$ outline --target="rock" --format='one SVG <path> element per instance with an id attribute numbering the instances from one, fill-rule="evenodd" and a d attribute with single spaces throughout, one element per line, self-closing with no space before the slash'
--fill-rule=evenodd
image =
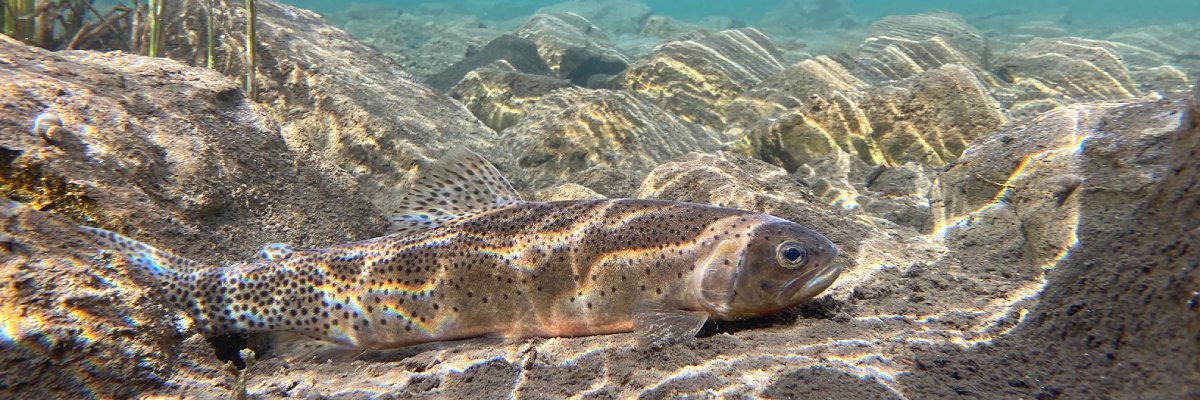
<path id="1" fill-rule="evenodd" d="M 645 36 L 651 36 L 663 39 L 670 39 L 676 36 L 689 32 L 702 30 L 713 31 L 719 31 L 731 29 L 743 28 L 744 24 L 731 19 L 727 17 L 716 17 L 718 16 L 707 17 L 695 23 L 681 21 L 665 15 L 652 15 L 646 21 L 639 34 Z"/>
<path id="2" fill-rule="evenodd" d="M 0 196 L 0 212 L 4 223 L 0 263 L 0 278 L 6 283 L 0 294 L 0 314 L 4 320 L 4 327 L 0 329 L 0 365 L 6 373 L 0 375 L 0 396 L 7 398 L 109 398 L 132 397 L 163 393 L 215 393 L 228 376 L 204 339 L 188 327 L 190 319 L 182 312 L 165 308 L 157 299 L 157 291 L 99 259 L 89 241 L 77 233 L 75 222 L 49 212 L 42 212 Z M 0 45 L 7 47 L 9 38 L 0 38 Z"/>
<path id="3" fill-rule="evenodd" d="M 584 186 L 572 183 L 566 183 L 559 185 L 535 192 L 534 198 L 538 201 L 585 200 L 594 200 L 605 199 L 606 197 Z"/>
<path id="4" fill-rule="evenodd" d="M 577 14 L 587 19 L 606 32 L 619 35 L 624 34 L 635 34 L 641 31 L 644 24 L 651 15 L 651 8 L 639 2 L 623 0 L 573 0 L 544 7 L 537 10 L 538 14 L 548 14 L 569 12 Z"/>
<path id="5" fill-rule="evenodd" d="M 914 370 L 906 389 L 936 395 L 954 393 L 943 389 L 957 384 L 956 372 L 978 365 L 982 380 L 970 390 L 983 398 L 1004 393 L 1055 396 L 1190 398 L 1200 395 L 1200 345 L 1194 334 L 1200 326 L 1195 289 L 1200 282 L 1200 256 L 1197 252 L 1198 201 L 1195 182 L 1199 181 L 1200 118 L 1200 95 L 1193 93 L 1188 101 L 1142 99 L 1127 103 L 1076 104 L 1062 109 L 1029 126 L 1031 138 L 1010 136 L 1010 147 L 1024 148 L 1035 156 L 1009 183 L 1021 182 L 1000 195 L 1007 209 L 1053 206 L 1057 209 L 1025 209 L 1045 221 L 1035 229 L 1072 230 L 1077 240 L 1047 267 L 1045 282 L 1029 294 L 1037 299 L 1017 328 L 1004 337 L 992 339 L 986 350 L 946 350 L 918 358 L 915 362 L 926 367 Z M 1079 176 L 1080 186 L 1058 206 L 1063 182 L 1077 181 L 1054 177 L 1065 168 Z M 977 217 L 955 230 L 991 231 L 990 222 Z M 1069 143 L 1070 133 L 1092 135 L 1079 146 Z M 1009 167 L 1002 167 L 984 176 L 1003 179 Z M 943 199 L 963 198 L 969 187 L 960 192 L 944 193 Z M 990 157 L 982 157 L 964 168 L 979 169 Z M 1064 241 L 1041 238 L 1032 247 L 1049 242 L 1060 246 Z M 1013 165 L 1011 159 L 995 157 L 996 165 Z M 947 173 L 962 176 L 957 166 Z M 1115 377 L 1138 376 L 1132 380 Z"/>
<path id="6" fill-rule="evenodd" d="M 943 12 L 917 15 L 889 16 L 871 25 L 868 31 L 868 37 L 857 51 L 862 63 L 876 74 L 891 79 L 901 79 L 913 76 L 925 71 L 952 64 L 958 64 L 971 69 L 986 85 L 993 86 L 999 84 L 987 70 L 984 61 L 988 56 L 987 44 L 984 38 L 957 15 Z"/>
<path id="7" fill-rule="evenodd" d="M 528 74 L 549 76 L 552 72 L 539 55 L 537 46 L 532 42 L 523 38 L 507 34 L 494 39 L 481 49 L 475 53 L 427 79 L 426 83 L 435 88 L 444 91 L 448 91 L 470 72 L 500 60 L 504 60 L 513 70 Z"/>
<path id="8" fill-rule="evenodd" d="M 998 58 L 994 64 L 996 69 L 1005 80 L 1020 86 L 1028 93 L 1036 93 L 1041 97 L 1067 102 L 1113 99 L 1129 99 L 1142 94 L 1113 45 L 1098 41 L 1068 37 L 1055 39 L 1035 39 Z"/>
<path id="9" fill-rule="evenodd" d="M 283 135 L 293 148 L 303 148 L 330 160 L 353 175 L 372 204 L 383 210 L 390 210 L 402 195 L 404 184 L 417 165 L 437 158 L 441 152 L 460 144 L 482 151 L 495 145 L 498 136 L 452 99 L 426 86 L 385 57 L 326 22 L 311 12 L 265 0 L 258 2 L 258 99 L 281 124 Z M 218 50 L 218 70 L 227 76 L 241 77 L 245 70 L 241 40 L 226 40 Z M 229 17 L 243 12 L 240 4 L 232 4 L 230 9 L 221 9 L 219 35 L 223 37 L 241 37 L 240 18 Z M 169 57 L 203 66 L 203 44 L 187 46 L 167 45 Z M 183 30 L 169 32 L 167 44 L 178 44 L 186 38 L 203 37 L 203 24 L 168 25 Z M 197 19 L 204 15 L 203 1 L 190 0 L 184 4 L 185 19 Z M 509 160 L 497 158 L 492 161 L 504 169 Z"/>
<path id="10" fill-rule="evenodd" d="M 620 91 L 570 88 L 556 91 L 542 98 L 528 110 L 521 122 L 504 131 L 505 151 L 515 157 L 518 167 L 524 171 L 524 186 L 536 189 L 567 181 L 583 184 L 607 196 L 620 197 L 636 187 L 636 179 L 659 163 L 691 151 L 711 151 L 720 147 L 722 139 L 718 132 L 681 120 L 639 97 Z M 620 184 L 602 184 L 603 177 L 617 174 Z M 594 178 L 580 180 L 570 178 L 578 174 L 593 175 Z M 612 170 L 612 174 L 596 170 L 596 168 Z"/>
<path id="11" fill-rule="evenodd" d="M 869 75 L 858 69 L 856 64 L 843 58 L 823 55 L 799 62 L 764 80 L 754 88 L 746 93 L 742 98 L 762 100 L 776 104 L 783 109 L 796 107 L 815 97 L 829 97 L 839 92 L 843 94 L 852 94 L 869 88 L 877 77 Z M 760 118 L 765 115 L 750 116 Z"/>
<path id="12" fill-rule="evenodd" d="M 1022 263 L 1036 269 L 1054 266 L 1079 239 L 1076 232 L 1083 205 L 1098 201 L 1117 204 L 1130 204 L 1147 195 L 1155 183 L 1167 173 L 1165 162 L 1172 138 L 1180 123 L 1179 114 L 1163 113 L 1163 109 L 1179 109 L 1179 101 L 1142 100 L 1129 103 L 1104 103 L 1071 105 L 1039 117 L 1026 124 L 1010 126 L 980 139 L 939 177 L 930 196 L 936 227 L 948 245 L 962 252 L 990 252 L 994 246 L 978 246 L 984 243 L 1010 243 Z M 997 226 L 1004 226 L 1004 235 L 986 236 Z M 1088 214 L 1100 218 L 1100 209 L 1092 208 Z M 1115 207 L 1112 212 L 1121 212 L 1126 207 Z"/>
<path id="13" fill-rule="evenodd" d="M 135 275 L 109 265 L 111 257 L 93 261 L 94 246 L 75 233 L 76 223 L 124 232 L 181 255 L 215 265 L 248 259 L 265 243 L 286 242 L 301 246 L 322 246 L 380 235 L 388 223 L 363 195 L 352 177 L 324 160 L 293 149 L 267 111 L 244 98 L 238 84 L 211 70 L 186 66 L 173 60 L 124 54 L 75 51 L 46 52 L 0 36 L 0 94 L 5 112 L 0 114 L 0 186 L 6 199 L 0 200 L 4 224 L 0 247 L 0 274 L 5 284 L 0 296 L 2 366 L 6 372 L 0 380 L 0 398 L 124 397 L 171 390 L 210 390 L 222 382 L 221 364 L 181 312 L 164 308 L 153 291 L 134 282 Z M 44 135 L 28 133 L 30 122 L 37 120 Z"/>
<path id="14" fill-rule="evenodd" d="M 1168 65 L 1160 66 L 1139 70 L 1131 71 L 1130 75 L 1138 84 L 1139 89 L 1144 92 L 1156 92 L 1165 94 L 1185 92 L 1189 81 L 1187 74 L 1174 66 Z"/>
<path id="15" fill-rule="evenodd" d="M 47 53 L 7 40 L 0 43 L 3 59 L 16 61 L 4 70 L 4 101 L 9 111 L 1 115 L 6 132 L 24 132 L 39 113 L 54 113 L 62 120 L 61 140 L 52 144 L 33 134 L 5 135 L 1 144 L 6 150 L 5 193 L 14 200 L 111 230 L 167 236 L 160 243 L 187 254 L 203 253 L 209 258 L 219 248 L 228 261 L 254 253 L 263 243 L 287 240 L 303 243 L 332 243 L 378 234 L 386 224 L 377 210 L 362 202 L 362 195 L 350 176 L 318 158 L 293 150 L 264 109 L 245 100 L 237 84 L 210 70 L 186 66 L 170 60 L 118 54 L 82 52 Z M 290 231 L 288 221 L 308 220 L 304 231 Z M 362 218 L 351 228 L 340 225 L 347 222 L 345 212 Z"/>
<path id="16" fill-rule="evenodd" d="M 579 86 L 585 86 L 593 75 L 614 75 L 624 70 L 629 62 L 628 58 L 610 43 L 606 34 L 579 15 L 567 12 L 555 14 L 538 14 L 531 17 L 528 22 L 519 28 L 516 34 L 535 43 L 539 53 L 553 72 Z"/>
<path id="17" fill-rule="evenodd" d="M 752 28 L 724 31 L 714 34 L 697 32 L 685 35 L 678 40 L 661 44 L 649 55 L 636 63 L 613 81 L 616 87 L 641 94 L 685 120 L 711 126 L 723 126 L 725 118 L 721 110 L 743 92 L 783 69 L 779 52 L 762 33 Z"/>
<path id="18" fill-rule="evenodd" d="M 950 64 L 924 73 L 910 80 L 874 87 L 861 105 L 872 124 L 872 137 L 889 165 L 897 165 L 912 161 L 925 165 L 938 166 L 957 159 L 965 149 L 969 141 L 992 131 L 1008 121 L 1000 105 L 990 94 L 984 83 L 977 79 L 978 75 L 961 65 Z"/>
<path id="19" fill-rule="evenodd" d="M 849 153 L 871 165 L 898 165 L 913 161 L 924 165 L 937 166 L 956 159 L 966 147 L 967 142 L 1002 125 L 1007 120 L 1000 107 L 971 71 L 959 65 L 950 65 L 928 71 L 908 80 L 883 84 L 864 91 L 857 90 L 865 84 L 828 59 L 802 63 L 785 75 L 773 78 L 787 83 L 769 84 L 772 88 L 750 93 L 738 106 L 741 117 L 769 114 L 772 109 L 791 108 L 747 130 L 747 151 L 793 172 L 804 164 L 839 151 Z"/>
<path id="20" fill-rule="evenodd" d="M 504 60 L 490 66 L 471 71 L 450 91 L 450 95 L 461 102 L 478 118 L 489 127 L 497 131 L 501 131 L 510 127 L 522 119 L 528 109 L 545 95 L 555 90 L 572 86 L 568 81 L 542 75 L 536 75 L 519 72 Z"/>

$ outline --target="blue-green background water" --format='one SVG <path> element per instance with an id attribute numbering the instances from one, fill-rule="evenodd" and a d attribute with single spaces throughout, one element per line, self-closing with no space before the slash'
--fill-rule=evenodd
<path id="1" fill-rule="evenodd" d="M 932 0 L 914 1 L 863 0 L 848 0 L 843 2 L 851 16 L 868 22 L 890 15 L 919 13 L 933 11 L 950 11 L 969 17 L 977 17 L 1016 11 L 1039 18 L 1069 16 L 1074 24 L 1118 26 L 1149 23 L 1200 22 L 1200 0 L 1162 0 L 1140 1 L 1118 0 L 1018 0 L 996 1 Z M 648 6 L 656 13 L 686 20 L 694 20 L 708 16 L 723 16 L 752 22 L 777 9 L 785 1 L 775 0 L 701 1 L 673 0 L 645 0 L 640 2 Z M 440 3 L 453 6 L 460 12 L 498 19 L 531 14 L 541 7 L 561 3 L 553 0 L 531 1 L 450 1 L 436 2 L 413 0 L 364 0 L 359 3 L 390 6 L 402 9 L 413 8 L 423 3 Z M 347 3 L 339 0 L 288 0 L 283 2 L 323 13 L 334 13 L 344 8 Z M 501 9 L 511 15 L 486 15 Z M 793 3 L 818 3 L 814 0 Z"/>

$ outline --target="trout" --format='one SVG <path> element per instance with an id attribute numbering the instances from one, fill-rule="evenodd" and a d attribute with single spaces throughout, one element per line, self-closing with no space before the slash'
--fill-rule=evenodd
<path id="1" fill-rule="evenodd" d="M 467 149 L 456 149 L 421 172 L 392 218 L 393 235 L 322 248 L 299 248 L 279 243 L 263 246 L 256 260 L 221 267 L 207 266 L 109 231 L 83 226 L 80 230 L 149 274 L 161 287 L 166 304 L 186 311 L 202 334 L 280 332 L 303 335 L 349 349 L 382 350 L 423 343 L 481 337 L 564 337 L 633 332 L 643 346 L 693 337 L 708 319 L 735 320 L 772 314 L 812 298 L 832 284 L 843 268 L 833 262 L 838 248 L 825 237 L 801 225 L 771 215 L 691 203 L 637 199 L 537 202 L 524 201 L 488 161 Z"/>

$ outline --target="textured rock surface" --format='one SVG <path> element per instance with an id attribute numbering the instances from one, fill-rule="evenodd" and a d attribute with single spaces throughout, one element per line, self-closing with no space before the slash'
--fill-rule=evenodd
<path id="1" fill-rule="evenodd" d="M 1164 150 L 1163 159 L 1150 160 L 1151 155 L 1135 155 L 1121 147 L 1125 140 L 1150 140 L 1163 125 L 1175 124 L 1146 103 L 1142 109 L 1113 109 L 1112 116 L 1120 124 L 1124 112 L 1147 115 L 1146 135 L 1085 142 L 1083 152 L 1095 159 L 1085 163 L 1078 229 L 1081 243 L 1052 276 L 1040 306 L 1031 314 L 1026 336 L 1042 346 L 1033 350 L 1067 362 L 1051 366 L 1049 384 L 1060 388 L 1064 394 L 1077 393 L 1084 396 L 1187 398 L 1200 397 L 1200 341 L 1195 334 L 1200 331 L 1199 297 L 1196 290 L 1200 285 L 1200 256 L 1195 245 L 1200 239 L 1196 227 L 1200 225 L 1200 197 L 1196 183 L 1200 181 L 1200 156 L 1200 92 L 1193 92 L 1182 121 L 1183 129 L 1177 135 L 1166 136 L 1152 148 Z M 1104 171 L 1114 160 L 1142 161 L 1113 176 Z M 1163 182 L 1144 187 L 1147 178 L 1134 172 L 1159 172 Z M 1097 387 L 1071 378 L 1080 375 L 1102 377 Z"/>
<path id="2" fill-rule="evenodd" d="M 214 263 L 249 258 L 264 242 L 288 242 L 300 245 L 326 245 L 379 234 L 387 224 L 360 194 L 352 177 L 316 158 L 294 151 L 264 109 L 245 101 L 236 83 L 213 71 L 185 66 L 175 61 L 114 53 L 69 52 L 49 53 L 0 37 L 0 94 L 5 112 L 0 114 L 0 191 L 23 206 L 3 200 L 4 231 L 0 259 L 4 284 L 0 292 L 0 316 L 6 322 L 0 330 L 0 369 L 22 373 L 5 373 L 0 386 L 8 398 L 97 396 L 126 397 L 142 392 L 220 383 L 219 363 L 181 315 L 160 306 L 153 291 L 143 290 L 120 266 L 91 262 L 92 246 L 75 235 L 74 223 L 85 223 L 138 236 L 183 255 Z M 62 124 L 46 132 L 49 141 L 29 132 L 30 122 L 43 112 L 55 113 Z"/>
<path id="3" fill-rule="evenodd" d="M 725 116 L 719 111 L 740 94 L 783 68 L 779 52 L 761 32 L 751 28 L 714 33 L 696 32 L 684 35 L 678 40 L 662 44 L 649 55 L 636 63 L 615 79 L 614 86 L 640 94 L 686 120 L 712 126 L 723 126 Z"/>
<path id="4" fill-rule="evenodd" d="M 477 52 L 432 76 L 424 81 L 431 86 L 442 91 L 448 91 L 470 72 L 501 60 L 512 70 L 535 75 L 550 75 L 551 71 L 539 54 L 537 45 L 527 39 L 507 34 L 494 39 Z"/>
<path id="5" fill-rule="evenodd" d="M 42 212 L 0 196 L 0 215 L 3 219 L 3 247 L 0 251 L 0 315 L 4 322 L 0 330 L 0 376 L 0 396 L 8 398 L 129 398 L 164 392 L 220 394 L 228 377 L 202 337 L 187 328 L 187 317 L 181 312 L 164 307 L 159 301 L 157 292 L 122 271 L 123 263 L 107 264 L 113 259 L 97 259 L 89 241 L 76 233 L 74 221 L 46 212 Z"/>
<path id="6" fill-rule="evenodd" d="M 572 86 L 568 81 L 543 75 L 537 75 L 519 72 L 506 62 L 501 62 L 471 71 L 451 90 L 450 95 L 462 103 L 478 118 L 489 127 L 497 131 L 501 131 L 514 125 L 523 118 L 527 110 L 543 96 L 555 90 Z"/>
<path id="7" fill-rule="evenodd" d="M 975 349 L 944 349 L 917 358 L 916 363 L 926 366 L 912 375 L 910 390 L 934 396 L 973 394 L 986 398 L 1024 392 L 1026 397 L 1106 397 L 1191 398 L 1200 394 L 1200 343 L 1194 335 L 1200 325 L 1195 288 L 1200 281 L 1196 249 L 1198 216 L 1196 182 L 1200 180 L 1196 151 L 1200 138 L 1196 117 L 1200 98 L 1193 94 L 1190 104 L 1145 102 L 1071 107 L 1058 113 L 1089 112 L 1081 122 L 1106 125 L 1103 132 L 1081 130 L 1073 132 L 1102 136 L 1084 141 L 1075 160 L 1082 183 L 1065 203 L 1078 209 L 1071 218 L 1046 218 L 1059 227 L 1075 221 L 1078 241 L 1049 269 L 1039 303 L 1031 309 L 1023 324 L 992 346 Z M 1026 203 L 1055 204 L 1061 192 L 1050 186 L 1038 186 L 1036 174 L 1029 182 Z M 1161 158 L 1149 161 L 1125 146 L 1149 144 Z M 969 370 L 977 372 L 978 380 L 965 384 L 953 376 Z M 968 223 L 989 225 L 998 218 L 980 216 Z M 985 227 L 973 230 L 995 232 L 998 239 L 1008 239 L 1011 234 Z M 1147 177 L 1137 172 L 1157 174 L 1161 181 L 1146 185 Z M 1130 168 L 1114 167 L 1114 160 L 1136 161 Z M 1163 128 L 1182 124 L 1182 128 L 1166 135 Z M 1038 150 L 1053 155 L 1054 148 Z"/>
<path id="8" fill-rule="evenodd" d="M 726 17 L 708 17 L 696 22 L 688 22 L 678 20 L 669 16 L 661 15 L 652 15 L 646 21 L 639 33 L 644 36 L 651 36 L 663 39 L 670 39 L 676 36 L 689 32 L 701 30 L 714 31 L 720 31 L 732 29 L 745 28 L 744 22 L 739 21 Z"/>
<path id="9" fill-rule="evenodd" d="M 902 16 L 889 16 L 871 25 L 868 31 L 868 37 L 858 51 L 863 64 L 879 75 L 892 79 L 902 79 L 949 64 L 960 64 L 971 69 L 990 85 L 995 82 L 987 71 L 984 62 L 988 54 L 987 41 L 958 15 L 949 13 L 933 13 L 929 14 Z"/>
<path id="10" fill-rule="evenodd" d="M 559 77 L 567 79 L 580 86 L 586 86 L 593 75 L 614 75 L 625 69 L 629 61 L 627 57 L 611 44 L 606 34 L 586 19 L 574 13 L 536 14 L 516 31 L 516 35 L 530 40 L 536 44 L 539 53 L 553 72 Z"/>
<path id="11" fill-rule="evenodd" d="M 872 124 L 873 138 L 890 166 L 912 161 L 927 165 L 941 165 L 957 158 L 963 151 L 969 141 L 993 130 L 1007 122 L 1000 105 L 992 98 L 987 89 L 968 68 L 958 65 L 947 65 L 921 74 L 910 80 L 879 86 L 873 89 L 861 105 Z"/>
<path id="12" fill-rule="evenodd" d="M 734 106 L 743 121 L 757 115 L 769 115 L 772 109 L 786 110 L 748 129 L 747 136 L 749 152 L 792 171 L 807 163 L 826 157 L 837 151 L 849 153 L 871 165 L 899 165 L 911 161 L 933 166 L 942 165 L 957 158 L 970 140 L 998 127 L 1007 121 L 999 105 L 969 70 L 959 65 L 950 65 L 928 71 L 910 79 L 878 85 L 865 91 L 860 90 L 865 84 L 828 59 L 815 59 L 799 64 L 763 85 L 770 88 L 749 93 Z"/>
<path id="13" fill-rule="evenodd" d="M 371 202 L 382 209 L 390 209 L 415 165 L 434 158 L 443 151 L 458 144 L 484 149 L 494 145 L 497 136 L 455 101 L 421 83 L 390 60 L 331 25 L 312 12 L 265 0 L 258 3 L 258 62 L 259 100 L 281 123 L 284 137 L 295 146 L 301 146 L 334 162 L 356 178 Z M 218 56 L 218 71 L 233 77 L 243 76 L 245 70 L 239 41 L 224 41 Z M 195 38 L 204 36 L 204 25 L 198 21 L 204 12 L 201 1 L 188 0 L 184 20 L 197 22 L 180 25 L 171 35 Z M 241 3 L 233 2 L 223 9 L 234 13 L 232 20 L 222 15 L 221 36 L 241 37 Z M 193 43 L 195 47 L 173 46 L 168 56 L 203 66 L 203 45 Z M 506 160 L 495 160 L 502 167 Z"/>
<path id="14" fill-rule="evenodd" d="M 50 211 L 113 230 L 164 236 L 161 244 L 188 254 L 205 253 L 207 261 L 215 249 L 222 249 L 234 258 L 251 255 L 265 242 L 287 240 L 305 243 L 333 243 L 378 233 L 385 223 L 369 203 L 363 203 L 356 185 L 346 173 L 295 150 L 265 110 L 244 100 L 237 84 L 210 70 L 185 66 L 173 61 L 112 53 L 50 53 L 26 47 L 2 37 L 0 52 L 5 62 L 3 96 L 7 111 L 3 113 L 4 187 L 6 196 L 44 211 Z M 52 144 L 28 132 L 30 123 L 42 112 L 54 113 L 62 120 L 61 138 Z M 359 222 L 347 227 L 344 213 L 353 214 Z M 301 230 L 293 223 L 305 220 L 308 227 Z"/>
<path id="15" fill-rule="evenodd" d="M 1182 109 L 1180 102 L 1146 100 L 1127 104 L 1116 103 L 1078 104 L 1055 110 L 1025 124 L 1010 126 L 976 143 L 970 151 L 939 176 L 931 197 L 936 225 L 949 246 L 964 253 L 1001 251 L 1006 258 L 1036 266 L 1052 265 L 1077 243 L 1082 206 L 1099 201 L 1113 204 L 1132 203 L 1144 198 L 1167 173 L 1167 156 L 1180 124 L 1180 114 L 1161 111 Z M 1116 220 L 1125 207 L 1112 207 L 1113 215 L 1105 217 L 1099 207 L 1088 210 L 1091 217 Z"/>
<path id="16" fill-rule="evenodd" d="M 623 197 L 632 192 L 640 176 L 662 162 L 691 151 L 710 151 L 721 147 L 721 137 L 719 132 L 680 120 L 652 104 L 628 93 L 618 91 L 571 88 L 559 90 L 540 99 L 517 125 L 503 132 L 505 144 L 504 151 L 513 156 L 523 174 L 512 179 L 530 188 L 541 188 L 565 181 L 580 183 L 608 196 Z"/>
<path id="17" fill-rule="evenodd" d="M 1068 37 L 1056 39 L 1035 39 L 1009 52 L 995 62 L 996 68 L 1007 79 L 1031 92 L 1040 93 L 1049 98 L 1064 100 L 1090 100 L 1123 99 L 1139 96 L 1140 92 L 1114 45 L 1105 42 Z"/>
<path id="18" fill-rule="evenodd" d="M 578 14 L 595 24 L 606 32 L 617 35 L 639 33 L 651 13 L 651 8 L 639 2 L 623 0 L 574 0 L 541 8 L 536 12 L 544 14 L 569 12 Z"/>

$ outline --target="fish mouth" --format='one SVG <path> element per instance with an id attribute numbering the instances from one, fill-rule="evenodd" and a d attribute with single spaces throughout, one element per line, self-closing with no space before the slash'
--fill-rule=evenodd
<path id="1" fill-rule="evenodd" d="M 843 265 L 830 263 L 820 268 L 815 268 L 801 275 L 794 277 L 782 286 L 777 296 L 777 303 L 783 305 L 793 305 L 811 299 L 829 287 L 837 278 L 843 270 Z"/>

